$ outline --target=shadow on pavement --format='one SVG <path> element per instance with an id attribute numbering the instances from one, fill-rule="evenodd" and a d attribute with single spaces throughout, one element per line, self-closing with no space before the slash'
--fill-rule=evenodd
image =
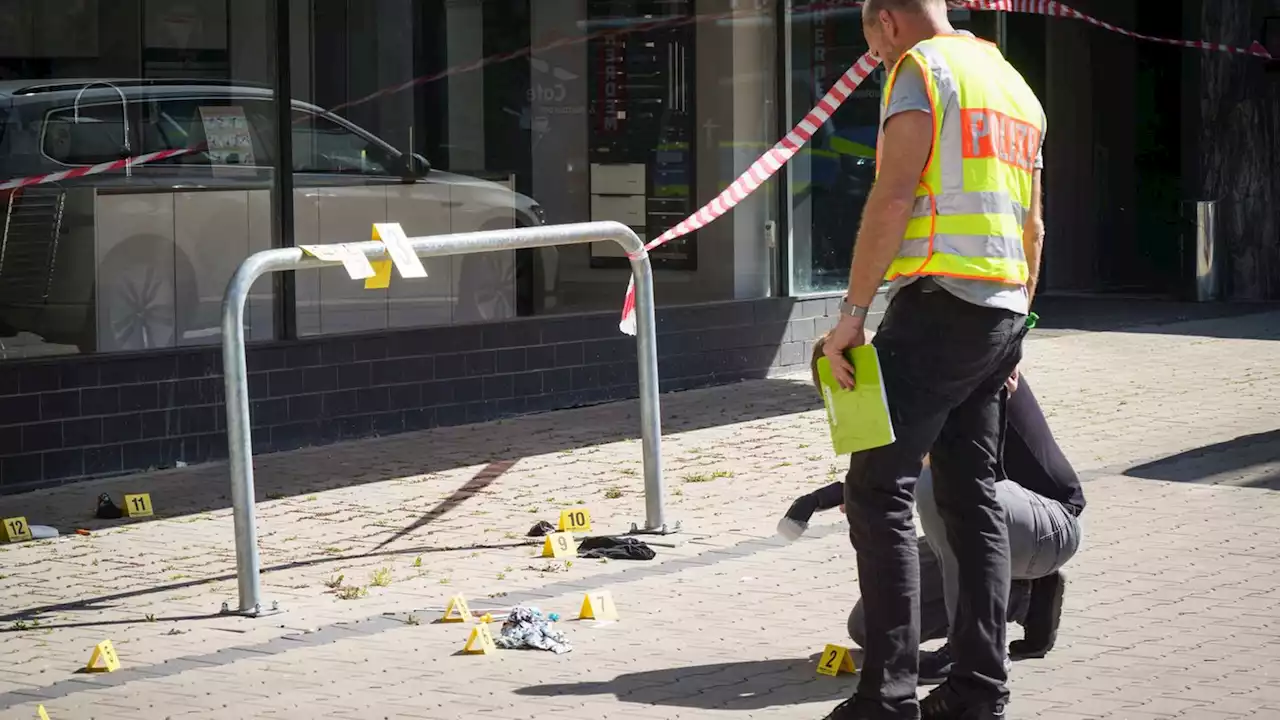
<path id="1" fill-rule="evenodd" d="M 1227 302 L 1197 303 L 1147 298 L 1092 296 L 1084 297 L 1056 295 L 1039 295 L 1035 301 L 1035 309 L 1040 318 L 1037 329 L 1043 335 L 1114 331 L 1167 334 L 1234 339 L 1280 340 L 1280 324 L 1275 323 L 1242 329 L 1239 323 L 1225 324 L 1198 322 L 1280 311 L 1280 303 L 1231 303 Z M 1191 323 L 1182 327 L 1169 327 L 1179 323 Z"/>
<path id="2" fill-rule="evenodd" d="M 0 635 L 9 632 L 22 632 L 33 628 L 20 626 L 49 614 L 70 611 L 103 610 L 114 608 L 114 602 L 160 593 L 198 587 L 222 581 L 233 581 L 237 579 L 235 571 L 210 577 L 145 587 L 136 590 L 60 603 L 32 607 L 0 615 L 0 622 L 18 622 L 18 626 L 0 628 Z M 381 551 L 360 552 L 338 555 L 329 555 L 260 567 L 263 576 L 273 572 L 333 564 L 349 563 L 354 560 L 382 557 L 398 557 L 408 555 L 426 555 L 450 552 L 471 552 L 483 550 L 501 550 L 524 547 L 536 547 L 541 539 L 503 543 L 480 543 L 457 546 L 420 546 Z M 40 623 L 38 628 L 45 629 L 106 626 L 116 624 L 136 624 L 143 621 L 169 621 L 211 619 L 223 616 L 217 614 L 178 617 L 136 618 L 114 621 L 93 621 L 59 624 Z"/>
<path id="3" fill-rule="evenodd" d="M 516 695 L 546 697 L 612 695 L 619 701 L 638 704 L 716 710 L 746 711 L 811 703 L 837 703 L 851 696 L 856 688 L 857 676 L 843 674 L 835 678 L 817 675 L 815 671 L 819 655 L 815 654 L 809 658 L 710 664 L 622 674 L 610 681 L 530 686 L 516 691 Z M 861 653 L 854 650 L 854 663 L 861 665 Z"/>
<path id="4" fill-rule="evenodd" d="M 1201 447 L 1127 469 L 1123 475 L 1136 478 L 1186 483 L 1218 484 L 1274 490 L 1280 489 L 1280 429 L 1239 437 L 1232 440 Z"/>
<path id="5" fill-rule="evenodd" d="M 639 403 L 633 400 L 472 425 L 433 429 L 254 457 L 256 498 L 258 502 L 478 466 L 478 474 L 414 525 L 416 529 L 441 517 L 496 480 L 521 459 L 640 438 Z M 55 526 L 66 535 L 80 528 L 91 530 L 231 508 L 228 463 L 220 462 L 180 469 L 159 471 L 85 482 L 17 495 L 0 495 L 0 517 L 26 517 L 31 524 Z M 822 401 L 805 382 L 781 379 L 764 379 L 713 388 L 665 394 L 661 399 L 663 432 L 669 434 L 776 417 L 819 409 Z M 97 496 L 105 491 L 118 500 L 123 493 L 151 493 L 157 516 L 138 520 L 94 520 Z"/>

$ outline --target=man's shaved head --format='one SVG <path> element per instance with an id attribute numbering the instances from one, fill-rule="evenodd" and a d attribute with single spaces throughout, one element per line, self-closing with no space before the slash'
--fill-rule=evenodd
<path id="1" fill-rule="evenodd" d="M 946 0 L 866 0 L 862 10 L 864 19 L 874 17 L 882 10 L 898 12 L 923 13 L 933 10 L 946 10 Z"/>
<path id="2" fill-rule="evenodd" d="M 941 33 L 954 32 L 947 20 L 947 0 L 866 0 L 862 10 L 863 28 L 871 51 L 885 61 L 887 67 L 892 67 L 905 52 L 917 43 Z"/>

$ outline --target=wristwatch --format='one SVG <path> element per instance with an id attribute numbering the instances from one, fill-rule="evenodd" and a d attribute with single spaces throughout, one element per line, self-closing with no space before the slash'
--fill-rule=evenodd
<path id="1" fill-rule="evenodd" d="M 847 298 L 841 300 L 839 307 L 839 313 L 843 316 L 847 316 L 857 320 L 864 320 L 870 309 L 866 306 L 853 305 Z"/>

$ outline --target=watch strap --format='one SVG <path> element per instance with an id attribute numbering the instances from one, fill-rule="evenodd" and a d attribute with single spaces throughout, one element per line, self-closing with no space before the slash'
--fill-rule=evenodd
<path id="1" fill-rule="evenodd" d="M 839 310 L 840 314 L 856 319 L 864 319 L 867 315 L 870 309 L 866 306 L 860 306 L 852 304 L 846 297 L 840 301 Z"/>

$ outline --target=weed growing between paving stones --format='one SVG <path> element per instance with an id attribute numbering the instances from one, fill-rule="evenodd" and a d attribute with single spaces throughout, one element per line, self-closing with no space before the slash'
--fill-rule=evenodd
<path id="1" fill-rule="evenodd" d="M 405 624 L 410 625 L 420 625 L 421 621 L 416 615 L 410 614 L 405 619 Z"/>
<path id="2" fill-rule="evenodd" d="M 368 592 L 367 587 L 345 586 L 338 589 L 337 593 L 338 599 L 349 600 L 362 598 L 367 596 Z"/>
<path id="3" fill-rule="evenodd" d="M 612 486 L 604 490 L 604 497 L 607 499 L 617 499 L 623 497 L 623 490 L 617 486 Z"/>
<path id="4" fill-rule="evenodd" d="M 324 583 L 329 589 L 338 589 L 342 585 L 345 575 L 340 574 L 332 577 Z"/>
<path id="5" fill-rule="evenodd" d="M 685 483 L 705 483 L 720 479 L 733 477 L 733 473 L 728 471 L 715 471 L 710 473 L 702 473 L 687 475 L 682 478 Z"/>
<path id="6" fill-rule="evenodd" d="M 383 567 L 373 571 L 370 582 L 373 586 L 380 587 L 385 587 L 391 584 L 392 580 L 392 574 L 390 568 Z"/>
<path id="7" fill-rule="evenodd" d="M 156 622 L 156 618 L 155 614 L 151 613 L 147 613 L 145 616 L 145 622 L 152 623 Z"/>
<path id="8" fill-rule="evenodd" d="M 422 562 L 422 556 L 417 556 L 413 563 L 413 568 L 421 568 L 423 563 Z"/>

